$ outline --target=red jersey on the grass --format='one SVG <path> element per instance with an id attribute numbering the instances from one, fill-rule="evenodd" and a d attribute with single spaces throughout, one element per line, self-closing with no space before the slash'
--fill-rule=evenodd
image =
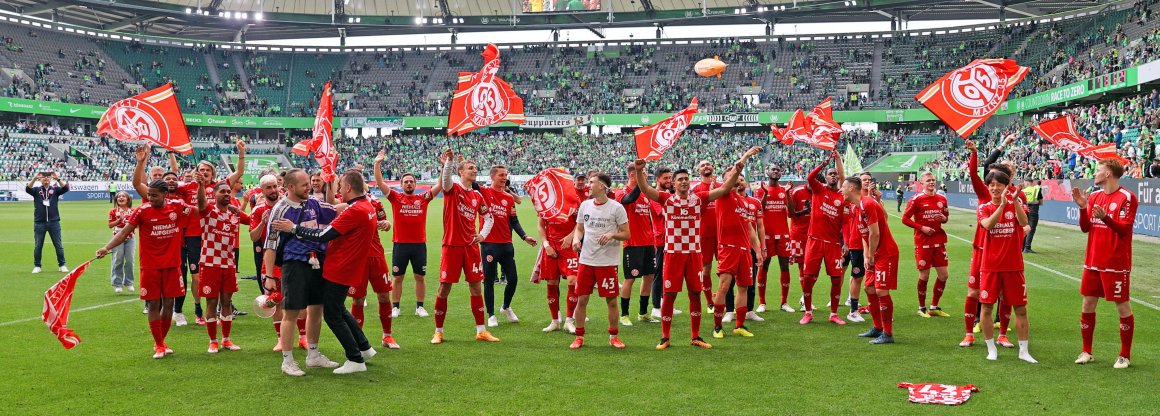
<path id="1" fill-rule="evenodd" d="M 1132 244 L 1133 226 L 1138 206 L 1136 195 L 1122 187 L 1110 194 L 1101 191 L 1093 192 L 1088 196 L 1088 206 L 1086 211 L 1081 211 L 1081 229 L 1089 233 L 1084 267 L 1088 269 L 1100 271 L 1126 272 L 1131 270 L 1132 260 Z M 1091 209 L 1097 206 L 1104 207 L 1108 217 L 1102 221 L 1091 216 Z M 1106 221 L 1114 222 L 1121 229 L 1121 233 L 1108 226 Z M 1087 227 L 1083 227 L 1084 223 L 1091 224 Z"/>
<path id="2" fill-rule="evenodd" d="M 865 228 L 865 224 L 861 221 L 862 217 L 862 209 L 860 204 L 843 204 L 843 220 L 842 229 L 845 246 L 850 250 L 863 250 L 862 238 Z"/>
<path id="3" fill-rule="evenodd" d="M 789 227 L 788 225 L 789 215 L 787 203 L 789 197 L 787 191 L 780 183 L 774 186 L 765 185 L 755 191 L 755 196 L 761 203 L 763 214 L 763 223 L 767 237 L 772 237 L 784 239 L 789 237 Z"/>
<path id="4" fill-rule="evenodd" d="M 476 222 L 479 217 L 485 215 L 491 215 L 485 205 L 483 196 L 477 191 L 463 188 L 459 183 L 455 183 L 448 189 L 444 191 L 444 206 L 443 219 L 444 233 L 441 245 L 450 246 L 469 246 L 477 233 Z"/>
<path id="5" fill-rule="evenodd" d="M 392 204 L 393 234 L 392 242 L 397 243 L 426 243 L 426 221 L 428 204 L 434 198 L 430 192 L 424 192 L 420 194 L 408 194 L 396 191 L 391 191 L 387 198 Z"/>
<path id="6" fill-rule="evenodd" d="M 1024 271 L 1022 252 L 1024 237 L 1023 228 L 1018 223 L 1013 203 L 1008 203 L 995 226 L 985 232 L 983 243 L 983 257 L 980 270 L 985 273 L 990 273 L 1012 271 Z M 977 218 L 979 222 L 988 217 L 998 210 L 998 205 L 991 202 L 981 203 L 977 210 Z"/>
<path id="7" fill-rule="evenodd" d="M 808 181 L 811 193 L 811 210 L 809 230 L 809 236 L 829 243 L 840 244 L 842 240 L 842 205 L 844 200 L 841 193 L 828 187 L 816 178 L 822 167 L 820 166 L 811 171 Z"/>
<path id="8" fill-rule="evenodd" d="M 622 243 L 624 247 L 647 246 L 652 246 L 654 242 L 652 219 L 652 213 L 650 209 L 650 201 L 642 193 L 633 203 L 623 205 L 628 216 L 630 232 L 630 238 Z M 618 201 L 631 192 L 629 189 L 625 188 L 614 192 L 614 199 Z"/>
<path id="9" fill-rule="evenodd" d="M 991 200 L 989 190 L 978 173 L 978 159 L 977 152 L 972 152 L 969 158 L 968 170 L 972 187 L 977 199 L 977 204 L 981 204 Z M 973 248 L 981 250 L 983 246 L 983 239 L 985 234 L 985 230 L 977 221 L 975 227 L 976 231 L 972 243 Z"/>
<path id="10" fill-rule="evenodd" d="M 938 194 L 928 194 L 921 192 L 914 195 L 908 202 L 903 214 L 902 220 L 905 225 L 914 229 L 914 241 L 916 247 L 920 248 L 946 246 L 947 242 L 947 235 L 943 228 L 943 222 L 936 218 L 938 215 L 949 216 L 949 210 L 946 197 Z M 935 230 L 931 235 L 924 234 L 921 230 L 924 226 Z"/>
<path id="11" fill-rule="evenodd" d="M 160 208 L 156 208 L 147 203 L 136 208 L 130 216 L 128 223 L 137 227 L 139 237 L 140 269 L 163 269 L 180 267 L 181 261 L 181 249 L 183 241 L 183 230 L 193 215 L 193 208 L 180 202 L 172 201 L 165 204 Z"/>
<path id="12" fill-rule="evenodd" d="M 653 245 L 658 248 L 662 248 L 665 243 L 665 228 L 664 207 L 655 201 L 649 200 L 653 233 Z"/>
<path id="13" fill-rule="evenodd" d="M 810 205 L 812 197 L 809 188 L 806 184 L 801 184 L 790 189 L 788 196 L 793 203 L 796 211 L 800 211 L 806 208 Z M 795 235 L 807 235 L 809 228 L 811 215 L 808 209 L 802 216 L 795 216 L 790 213 L 791 223 L 791 232 Z"/>
<path id="14" fill-rule="evenodd" d="M 489 243 L 512 243 L 512 231 L 508 216 L 516 215 L 515 201 L 514 197 L 506 192 L 496 190 L 490 187 L 481 187 L 480 191 L 484 198 L 485 205 L 490 212 L 493 219 L 493 225 L 489 235 L 482 241 Z"/>
<path id="15" fill-rule="evenodd" d="M 342 235 L 328 242 L 323 270 L 323 278 L 332 282 L 347 286 L 353 286 L 365 279 L 369 272 L 370 259 L 372 258 L 373 240 L 378 238 L 376 213 L 371 203 L 364 198 L 355 198 L 346 209 L 328 225 Z"/>
<path id="16" fill-rule="evenodd" d="M 690 189 L 690 193 L 707 193 L 723 185 L 715 180 L 711 183 L 707 183 L 699 181 Z M 701 234 L 702 238 L 712 237 L 716 239 L 717 233 L 717 221 L 703 221 L 701 225 Z M 706 218 L 715 218 L 716 214 L 716 200 L 708 203 L 703 214 Z"/>
<path id="17" fill-rule="evenodd" d="M 198 187 L 198 182 L 186 182 L 188 183 L 179 184 L 175 193 L 182 199 L 184 203 L 192 207 L 198 205 L 197 197 Z M 200 221 L 189 221 L 184 232 L 184 236 L 193 237 L 197 237 L 201 235 L 202 229 Z M 212 194 L 213 190 L 217 185 L 219 181 L 213 181 L 205 186 L 205 191 L 207 198 L 212 200 Z"/>
<path id="18" fill-rule="evenodd" d="M 869 227 L 877 223 L 879 230 L 879 242 L 873 255 L 877 258 L 884 258 L 899 255 L 898 247 L 890 231 L 886 212 L 882 206 L 875 198 L 868 196 L 863 196 L 862 198 L 860 211 L 862 227 L 865 231 L 864 237 L 869 239 Z"/>
<path id="19" fill-rule="evenodd" d="M 545 228 L 545 232 L 547 240 L 547 244 L 554 250 L 558 252 L 563 249 L 571 250 L 571 240 L 561 245 L 560 241 L 575 230 L 576 224 L 576 215 L 573 214 L 565 221 L 557 223 L 548 222 Z"/>
<path id="20" fill-rule="evenodd" d="M 234 214 L 227 209 L 223 210 L 215 204 L 206 207 L 204 211 L 200 212 L 202 233 L 201 237 L 202 241 L 199 264 L 202 267 L 207 267 L 227 269 L 237 269 L 237 260 L 234 254 L 234 249 L 238 246 L 241 224 L 250 224 L 250 216 L 244 213 Z"/>
<path id="21" fill-rule="evenodd" d="M 755 221 L 758 204 L 751 203 L 745 195 L 735 192 L 729 192 L 723 197 L 717 200 L 716 218 L 718 226 L 718 244 L 721 245 L 747 249 L 752 247 L 752 231 L 751 226 Z"/>
<path id="22" fill-rule="evenodd" d="M 688 254 L 701 252 L 701 224 L 709 203 L 707 192 L 689 192 L 686 198 L 680 198 L 676 193 L 659 192 L 659 203 L 665 208 L 665 231 L 666 241 L 664 249 L 666 254 Z M 707 222 L 715 222 L 715 218 L 709 217 Z"/>
<path id="23" fill-rule="evenodd" d="M 366 196 L 375 214 L 376 223 L 376 227 L 373 238 L 371 239 L 372 249 L 371 256 L 377 259 L 385 259 L 385 251 L 382 245 L 380 237 L 378 233 L 377 224 L 378 221 L 386 220 L 385 208 L 380 200 L 372 195 L 368 194 Z"/>

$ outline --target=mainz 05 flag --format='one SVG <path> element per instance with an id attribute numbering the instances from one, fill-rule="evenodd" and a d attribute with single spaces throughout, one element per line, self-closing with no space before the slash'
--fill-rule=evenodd
<path id="1" fill-rule="evenodd" d="M 117 102 L 108 108 L 98 121 L 97 128 L 97 135 L 108 135 L 118 140 L 133 141 L 144 140 L 182 154 L 193 154 L 187 129 L 183 119 L 171 83 Z"/>
<path id="2" fill-rule="evenodd" d="M 1108 143 L 1101 145 L 1094 145 L 1087 139 L 1079 135 L 1076 129 L 1073 116 L 1068 115 L 1044 121 L 1032 127 L 1037 134 L 1044 139 L 1063 149 L 1080 154 L 1082 156 L 1101 160 L 1111 158 L 1117 159 L 1123 164 L 1127 164 L 1128 160 L 1118 155 L 1114 143 Z"/>
<path id="3" fill-rule="evenodd" d="M 638 158 L 648 161 L 660 159 L 665 151 L 672 147 L 683 132 L 691 123 L 694 115 L 699 111 L 698 99 L 694 97 L 686 108 L 659 122 L 650 126 L 634 129 L 634 135 Z"/>
<path id="4" fill-rule="evenodd" d="M 452 99 L 449 116 L 447 133 L 461 136 L 475 129 L 485 127 L 505 121 L 520 124 L 525 121 L 523 101 L 505 81 L 496 75 L 500 64 L 498 48 L 493 44 L 488 44 L 482 54 L 485 65 L 477 72 L 460 72 L 458 80 L 458 87 Z"/>
<path id="5" fill-rule="evenodd" d="M 823 134 L 830 134 L 835 142 L 844 131 L 838 123 L 834 121 L 831 103 L 831 98 L 828 97 L 818 105 L 806 116 L 813 125 L 814 137 Z"/>
<path id="6" fill-rule="evenodd" d="M 316 115 L 312 138 L 298 143 L 293 146 L 292 151 L 301 156 L 309 156 L 312 152 L 322 171 L 322 179 L 329 184 L 336 176 L 335 170 L 339 156 L 333 144 L 333 124 L 331 84 L 328 80 L 324 88 Z"/>
<path id="7" fill-rule="evenodd" d="M 771 125 L 771 130 L 775 137 L 782 143 L 786 145 L 790 145 L 799 141 L 821 149 L 829 151 L 835 149 L 837 135 L 832 133 L 824 127 L 820 128 L 814 125 L 810 118 L 805 116 L 802 110 L 798 109 L 791 117 L 788 124 L 785 128 L 780 128 L 775 125 Z"/>
<path id="8" fill-rule="evenodd" d="M 901 388 L 907 388 L 909 393 L 909 401 L 914 403 L 931 404 L 959 405 L 964 403 L 970 399 L 972 393 L 980 390 L 973 385 L 960 386 L 952 385 L 924 383 L 912 383 L 904 382 L 897 385 Z"/>
<path id="9" fill-rule="evenodd" d="M 525 183 L 524 187 L 530 197 L 539 218 L 551 223 L 557 223 L 565 221 L 577 210 L 580 203 L 579 197 L 574 191 L 574 180 L 565 168 L 549 168 L 538 173 Z"/>
<path id="10" fill-rule="evenodd" d="M 91 260 L 83 263 L 47 290 L 44 296 L 44 305 L 42 315 L 42 320 L 61 343 L 65 349 L 71 349 L 80 343 L 80 337 L 67 327 L 72 299 L 76 281 L 85 271 Z"/>
<path id="11" fill-rule="evenodd" d="M 1029 68 L 1017 65 L 1013 59 L 976 59 L 966 66 L 950 72 L 917 94 L 915 98 L 964 139 L 985 122 L 1000 106 L 1014 87 L 1027 75 Z"/>

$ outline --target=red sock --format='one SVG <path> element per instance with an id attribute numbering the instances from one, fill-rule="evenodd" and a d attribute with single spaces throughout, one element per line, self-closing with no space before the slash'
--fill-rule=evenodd
<path id="1" fill-rule="evenodd" d="M 801 282 L 804 300 L 804 306 L 808 312 L 812 312 L 812 291 L 817 279 L 817 275 L 802 275 Z"/>
<path id="2" fill-rule="evenodd" d="M 163 344 L 164 340 L 162 329 L 162 320 L 155 320 L 153 321 L 148 321 L 148 326 L 149 324 L 151 334 L 155 342 L 155 346 L 159 346 Z"/>
<path id="3" fill-rule="evenodd" d="M 581 338 L 584 337 L 585 332 L 585 328 L 583 327 L 577 327 L 575 332 L 576 336 Z"/>
<path id="4" fill-rule="evenodd" d="M 934 291 L 931 306 L 937 306 L 940 304 L 940 300 L 944 292 L 946 284 L 946 280 L 936 280 L 934 287 Z"/>
<path id="5" fill-rule="evenodd" d="M 232 318 L 229 320 L 222 320 L 221 323 L 222 331 L 222 335 L 224 339 L 229 339 L 230 337 L 232 326 Z"/>
<path id="6" fill-rule="evenodd" d="M 713 316 L 714 318 L 714 331 L 717 328 L 722 326 L 723 315 L 724 315 L 725 306 L 722 302 L 722 304 L 717 304 L 713 306 L 714 310 Z"/>
<path id="7" fill-rule="evenodd" d="M 700 298 L 696 293 L 690 292 L 689 294 L 690 308 L 689 312 L 691 325 L 691 338 L 699 338 L 701 317 L 702 317 Z"/>
<path id="8" fill-rule="evenodd" d="M 880 301 L 875 292 L 872 291 L 867 294 L 867 307 L 872 317 L 873 328 L 883 329 L 882 328 L 880 305 Z"/>
<path id="9" fill-rule="evenodd" d="M 578 302 L 578 298 L 575 292 L 575 286 L 571 284 L 567 285 L 566 296 L 567 296 L 566 303 L 566 308 L 567 318 L 572 318 Z"/>
<path id="10" fill-rule="evenodd" d="M 442 329 L 444 324 L 447 308 L 447 299 L 437 296 L 435 303 L 435 325 L 437 329 Z"/>
<path id="11" fill-rule="evenodd" d="M 548 284 L 547 287 L 547 297 L 548 307 L 551 317 L 550 319 L 554 321 L 559 319 L 559 285 Z"/>
<path id="12" fill-rule="evenodd" d="M 926 300 L 927 296 L 927 292 L 929 280 L 925 280 L 919 279 L 917 282 L 917 294 L 920 308 L 926 308 L 927 305 Z"/>
<path id="13" fill-rule="evenodd" d="M 735 328 L 741 328 L 744 324 L 745 318 L 747 311 L 747 306 L 737 306 L 735 309 Z M 738 287 L 738 290 L 745 290 L 745 288 Z"/>
<path id="14" fill-rule="evenodd" d="M 162 339 L 163 343 L 169 331 L 172 326 L 172 318 L 167 318 L 169 319 L 164 318 L 161 320 L 162 324 L 162 333 L 161 331 Z"/>
<path id="15" fill-rule="evenodd" d="M 218 339 L 217 336 L 218 322 L 216 318 L 210 318 L 206 320 L 206 325 L 207 332 L 209 336 L 210 341 L 215 341 Z"/>
<path id="16" fill-rule="evenodd" d="M 999 318 L 1000 320 L 1000 335 L 1006 335 L 1009 327 L 1012 309 L 1012 307 L 1006 304 L 1001 305 L 1001 310 Z"/>
<path id="17" fill-rule="evenodd" d="M 670 338 L 672 318 L 674 311 L 675 293 L 666 293 L 663 294 L 661 305 L 661 314 L 662 338 Z"/>
<path id="18" fill-rule="evenodd" d="M 484 325 L 485 322 L 484 303 L 482 295 L 474 295 L 470 297 L 470 305 L 472 309 L 472 313 L 475 320 L 475 325 Z"/>
<path id="19" fill-rule="evenodd" d="M 1134 332 L 1134 315 L 1128 315 L 1130 316 L 1120 318 L 1120 331 L 1121 347 L 1120 356 L 1130 360 L 1131 349 Z"/>
<path id="20" fill-rule="evenodd" d="M 388 302 L 378 302 L 379 309 L 380 321 L 382 328 L 384 334 L 392 334 L 392 325 L 393 321 L 391 317 L 392 304 Z"/>
<path id="21" fill-rule="evenodd" d="M 707 305 L 713 306 L 713 294 L 711 290 L 703 290 L 703 293 L 706 300 Z"/>
<path id="22" fill-rule="evenodd" d="M 881 304 L 880 309 L 882 313 L 880 318 L 882 322 L 884 332 L 892 335 L 894 306 L 891 296 L 888 293 L 887 295 L 878 297 Z"/>
<path id="23" fill-rule="evenodd" d="M 299 335 L 300 337 L 306 335 L 306 319 L 304 318 L 300 318 L 296 320 L 296 325 L 298 329 Z"/>
<path id="24" fill-rule="evenodd" d="M 608 329 L 608 333 L 612 336 L 617 336 L 618 334 L 618 328 L 616 327 L 611 327 Z"/>
<path id="25" fill-rule="evenodd" d="M 1092 312 L 1093 313 L 1081 313 L 1081 327 L 1082 347 L 1082 351 L 1091 354 L 1092 350 L 1093 341 L 1096 322 L 1096 313 Z"/>
<path id="26" fill-rule="evenodd" d="M 780 271 L 781 295 L 781 304 L 786 304 L 790 287 L 790 274 L 788 270 Z"/>
<path id="27" fill-rule="evenodd" d="M 272 323 L 277 336 L 278 335 L 280 338 L 281 321 L 276 321 Z"/>
<path id="28" fill-rule="evenodd" d="M 833 315 L 837 313 L 840 303 L 839 299 L 841 295 L 842 291 L 843 280 L 841 276 L 836 276 L 838 277 L 831 276 L 830 301 L 830 311 Z"/>
<path id="29" fill-rule="evenodd" d="M 364 317 L 364 300 L 358 299 L 354 299 L 350 311 L 357 323 L 360 329 L 363 327 Z"/>
<path id="30" fill-rule="evenodd" d="M 766 287 L 767 283 L 768 267 L 763 267 L 760 269 L 760 273 L 757 277 L 757 290 L 758 294 L 759 304 L 766 304 Z"/>
<path id="31" fill-rule="evenodd" d="M 702 283 L 703 293 L 705 297 L 706 301 L 708 305 L 713 305 L 712 287 L 712 278 L 710 273 L 702 273 Z"/>
<path id="32" fill-rule="evenodd" d="M 971 297 L 967 296 L 965 300 L 964 309 L 964 316 L 965 334 L 973 334 L 974 321 L 976 317 L 976 311 L 978 310 L 979 302 L 978 298 Z"/>

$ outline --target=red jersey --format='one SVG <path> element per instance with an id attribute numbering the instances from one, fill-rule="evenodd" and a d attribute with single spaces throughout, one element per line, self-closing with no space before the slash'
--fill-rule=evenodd
<path id="1" fill-rule="evenodd" d="M 947 235 L 943 227 L 943 221 L 937 219 L 938 216 L 949 217 L 949 210 L 946 197 L 938 194 L 926 194 L 921 192 L 914 195 L 909 201 L 903 214 L 902 219 L 903 224 L 914 229 L 914 242 L 916 247 L 923 248 L 946 246 L 947 242 Z M 924 234 L 921 230 L 924 226 L 935 230 L 931 235 Z"/>
<path id="2" fill-rule="evenodd" d="M 707 192 L 689 192 L 685 198 L 662 191 L 659 195 L 659 203 L 665 208 L 665 235 L 666 241 L 664 249 L 666 254 L 684 254 L 699 253 L 701 249 L 701 223 L 709 202 Z M 716 222 L 714 217 L 705 222 Z"/>
<path id="3" fill-rule="evenodd" d="M 879 241 L 875 251 L 873 254 L 876 258 L 880 257 L 885 258 L 899 255 L 898 247 L 890 231 L 886 212 L 882 206 L 875 198 L 868 196 L 862 196 L 861 206 L 857 211 L 860 216 L 862 225 L 859 229 L 864 229 L 863 237 L 869 241 L 869 227 L 877 223 L 879 230 Z"/>
<path id="4" fill-rule="evenodd" d="M 116 225 L 111 229 L 114 236 L 118 234 L 128 224 L 127 220 L 133 211 L 133 208 L 114 208 L 109 211 L 109 216 L 108 221 L 111 223 L 115 222 L 119 225 Z M 127 238 L 133 238 L 134 233 L 130 233 Z"/>
<path id="5" fill-rule="evenodd" d="M 752 247 L 752 239 L 753 233 L 751 225 L 755 223 L 758 205 L 750 202 L 746 195 L 735 192 L 729 192 L 728 194 L 716 201 L 718 205 L 716 211 L 716 218 L 718 225 L 718 245 L 747 249 Z"/>
<path id="6" fill-rule="evenodd" d="M 773 237 L 774 238 L 785 239 L 789 237 L 789 228 L 788 223 L 789 215 L 787 202 L 788 198 L 787 190 L 779 184 L 772 186 L 765 185 L 755 191 L 755 197 L 760 200 L 763 213 L 763 223 L 767 238 Z"/>
<path id="7" fill-rule="evenodd" d="M 200 212 L 202 233 L 201 237 L 202 241 L 199 265 L 203 267 L 226 269 L 236 269 L 238 263 L 233 250 L 238 247 L 241 224 L 250 224 L 250 216 L 242 212 L 235 214 L 227 209 L 222 211 L 216 204 L 208 205 L 206 210 Z"/>
<path id="8" fill-rule="evenodd" d="M 140 269 L 163 269 L 180 267 L 181 261 L 181 249 L 183 241 L 183 229 L 194 215 L 194 208 L 177 201 L 165 203 L 161 208 L 156 208 L 149 204 L 145 204 L 136 208 L 129 217 L 128 223 L 135 226 L 139 231 Z"/>
<path id="9" fill-rule="evenodd" d="M 387 219 L 384 207 L 380 200 L 370 194 L 366 194 L 366 197 L 369 202 L 375 214 L 376 226 L 374 234 L 371 239 L 372 247 L 372 251 L 369 255 L 377 259 L 385 259 L 385 251 L 379 237 L 377 225 L 378 221 L 382 221 Z"/>
<path id="10" fill-rule="evenodd" d="M 862 237 L 869 232 L 865 230 L 865 224 L 861 221 L 862 217 L 862 209 L 860 204 L 847 204 L 843 204 L 843 219 L 842 230 L 845 244 L 848 250 L 863 250 Z"/>
<path id="11" fill-rule="evenodd" d="M 273 206 L 264 203 L 252 209 L 250 216 L 251 220 L 249 224 L 252 231 L 256 227 L 263 227 L 259 241 L 264 241 L 266 236 L 266 227 L 262 224 L 263 218 Z"/>
<path id="12" fill-rule="evenodd" d="M 175 193 L 186 204 L 193 207 L 198 205 L 197 197 L 198 189 L 198 182 L 188 182 L 183 184 L 179 184 Z M 185 230 L 184 236 L 191 237 L 197 237 L 201 235 L 201 221 L 189 221 Z M 212 194 L 213 190 L 219 182 L 215 181 L 205 185 L 205 191 L 207 199 L 210 199 L 212 204 Z"/>
<path id="13" fill-rule="evenodd" d="M 450 246 L 469 246 L 477 233 L 476 222 L 479 216 L 491 215 L 485 205 L 483 196 L 477 191 L 463 188 L 459 183 L 455 183 L 448 189 L 444 191 L 444 204 L 443 221 L 444 233 L 441 245 Z"/>
<path id="14" fill-rule="evenodd" d="M 545 228 L 545 236 L 547 240 L 547 244 L 554 250 L 558 252 L 563 249 L 571 250 L 571 240 L 561 245 L 560 241 L 575 230 L 576 224 L 576 215 L 572 214 L 566 221 L 555 223 L 547 222 Z"/>
<path id="15" fill-rule="evenodd" d="M 977 204 L 981 204 L 991 200 L 989 190 L 978 173 L 978 165 L 977 152 L 972 152 L 969 158 L 968 170 L 973 190 L 977 199 Z M 972 243 L 973 248 L 981 250 L 983 247 L 983 241 L 986 230 L 977 221 L 975 227 L 976 231 Z"/>
<path id="16" fill-rule="evenodd" d="M 1088 198 L 1088 208 L 1080 211 L 1080 222 L 1081 230 L 1088 233 L 1088 239 L 1084 267 L 1091 270 L 1117 272 L 1130 272 L 1132 264 L 1132 245 L 1133 227 L 1138 206 L 1136 195 L 1121 186 L 1119 189 L 1109 194 L 1102 191 L 1092 192 Z M 1097 206 L 1103 207 L 1107 215 L 1103 220 L 1093 219 L 1090 214 L 1092 209 Z"/>
<path id="17" fill-rule="evenodd" d="M 623 204 L 629 221 L 630 234 L 630 238 L 622 243 L 624 247 L 649 246 L 654 246 L 654 241 L 652 215 L 649 199 L 642 194 L 640 194 L 635 201 L 629 204 Z M 614 194 L 614 199 L 619 201 L 631 192 L 628 188 L 618 190 Z"/>
<path id="18" fill-rule="evenodd" d="M 428 203 L 435 197 L 429 192 L 418 194 L 408 194 L 392 190 L 386 198 L 391 202 L 392 208 L 393 236 L 391 240 L 395 243 L 426 243 L 426 224 Z"/>
<path id="19" fill-rule="evenodd" d="M 697 193 L 704 193 L 707 195 L 710 191 L 724 185 L 714 180 L 712 183 L 699 182 L 690 189 L 690 194 Z M 711 236 L 716 239 L 717 233 L 717 220 L 701 221 L 701 236 L 704 238 Z M 716 217 L 716 200 L 708 203 L 703 213 L 704 217 L 712 219 Z"/>
<path id="20" fill-rule="evenodd" d="M 665 241 L 665 228 L 664 207 L 655 201 L 649 200 L 653 230 L 653 245 L 658 248 L 663 248 Z"/>
<path id="21" fill-rule="evenodd" d="M 507 193 L 502 191 L 498 191 L 490 187 L 483 187 L 479 190 L 483 195 L 486 206 L 490 211 L 493 221 L 493 225 L 489 235 L 482 241 L 489 243 L 512 243 L 512 232 L 509 217 L 517 215 L 516 210 L 514 197 Z"/>
<path id="22" fill-rule="evenodd" d="M 822 241 L 835 244 L 841 244 L 842 238 L 842 205 L 844 201 L 842 194 L 828 187 L 816 178 L 821 169 L 821 165 L 810 172 L 808 181 L 811 193 L 811 210 L 809 230 L 809 236 Z"/>
<path id="23" fill-rule="evenodd" d="M 323 278 L 332 282 L 347 286 L 352 286 L 363 281 L 368 276 L 370 261 L 373 257 L 373 240 L 377 239 L 377 217 L 373 206 L 366 198 L 358 197 L 349 202 L 349 206 L 330 223 L 329 227 L 339 232 L 341 236 L 328 242 L 323 270 Z"/>
<path id="24" fill-rule="evenodd" d="M 988 273 L 1014 271 L 1024 271 L 1022 252 L 1024 237 L 1023 228 L 1018 223 L 1015 211 L 1014 204 L 1008 203 L 995 226 L 985 232 L 983 243 L 983 254 L 981 266 L 981 272 Z M 980 222 L 998 210 L 998 206 L 990 201 L 979 205 L 977 212 L 977 218 Z"/>
<path id="25" fill-rule="evenodd" d="M 795 210 L 800 211 L 805 210 L 805 213 L 799 216 L 789 213 L 791 220 L 791 234 L 803 236 L 808 234 L 811 214 L 810 216 L 811 193 L 807 185 L 803 184 L 794 187 L 790 189 L 788 197 L 793 203 Z"/>

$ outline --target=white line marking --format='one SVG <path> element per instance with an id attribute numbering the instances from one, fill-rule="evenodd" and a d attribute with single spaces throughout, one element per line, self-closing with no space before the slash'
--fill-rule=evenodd
<path id="1" fill-rule="evenodd" d="M 141 302 L 141 299 L 133 298 L 110 303 L 102 304 L 71 310 L 74 313 L 87 311 L 132 302 Z M 42 317 L 38 316 L 37 317 L 21 319 L 7 322 L 0 323 L 0 327 L 18 324 L 21 323 L 33 321 L 38 321 L 42 320 Z"/>

